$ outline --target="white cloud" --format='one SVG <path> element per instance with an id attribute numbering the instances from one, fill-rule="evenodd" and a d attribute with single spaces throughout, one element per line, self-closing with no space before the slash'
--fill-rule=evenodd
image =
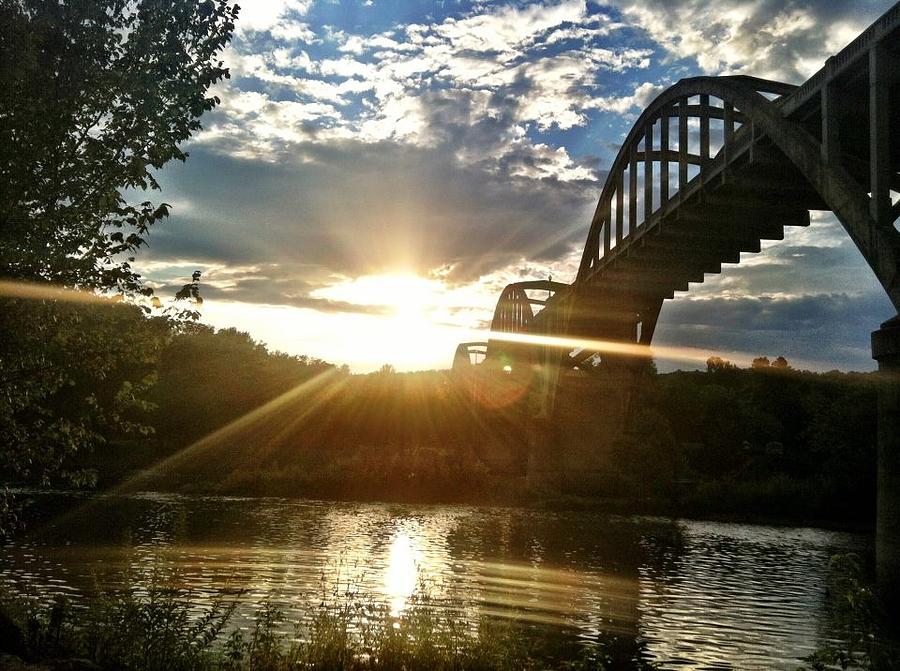
<path id="1" fill-rule="evenodd" d="M 605 50 L 594 50 L 585 58 L 585 54 L 564 54 L 539 60 L 521 67 L 519 72 L 533 84 L 523 97 L 517 118 L 521 122 L 535 122 L 540 129 L 547 129 L 554 125 L 563 130 L 584 124 L 586 120 L 583 111 L 592 107 L 590 92 L 594 87 L 597 74 L 603 68 L 619 70 L 630 67 L 637 68 L 646 66 L 647 51 L 627 50 L 618 53 Z"/>
<path id="2" fill-rule="evenodd" d="M 345 78 L 357 77 L 369 80 L 374 80 L 379 72 L 374 64 L 362 62 L 346 56 L 339 59 L 325 59 L 318 62 L 318 70 L 324 75 L 333 75 Z"/>
<path id="3" fill-rule="evenodd" d="M 650 37 L 677 58 L 694 58 L 704 72 L 711 74 L 742 73 L 767 78 L 798 82 L 810 76 L 823 65 L 825 59 L 846 44 L 876 17 L 880 3 L 843 3 L 786 2 L 782 0 L 718 0 L 714 7 L 704 0 L 689 0 L 677 4 L 662 0 L 610 0 L 620 8 L 626 19 L 645 29 Z"/>
<path id="4" fill-rule="evenodd" d="M 339 124 L 342 119 L 340 112 L 332 105 L 320 102 L 301 102 L 289 100 L 272 100 L 266 93 L 230 90 L 226 88 L 221 93 L 222 103 L 204 130 L 194 138 L 194 142 L 212 146 L 220 146 L 238 156 L 277 160 L 279 156 L 278 148 L 308 140 L 312 134 L 311 125 Z"/>
<path id="5" fill-rule="evenodd" d="M 594 175 L 590 169 L 584 166 L 575 164 L 564 147 L 553 148 L 545 144 L 540 143 L 533 145 L 527 155 L 527 162 L 522 161 L 512 165 L 510 171 L 512 175 L 524 177 L 531 179 L 542 179 L 551 178 L 563 181 L 594 180 Z"/>
<path id="6" fill-rule="evenodd" d="M 363 139 L 371 142 L 384 140 L 415 141 L 421 137 L 426 125 L 421 99 L 415 96 L 399 95 L 386 95 L 383 100 L 376 116 L 363 122 L 360 127 L 360 134 Z"/>
<path id="7" fill-rule="evenodd" d="M 310 27 L 308 23 L 297 21 L 282 21 L 268 29 L 273 38 L 291 42 L 316 43 L 321 43 L 321 39 L 317 38 L 316 34 Z"/>
<path id="8" fill-rule="evenodd" d="M 479 52 L 495 52 L 508 56 L 517 52 L 522 45 L 535 39 L 540 34 L 565 22 L 578 22 L 586 18 L 586 3 L 582 0 L 568 0 L 555 4 L 536 4 L 520 8 L 513 6 L 504 6 L 495 11 L 476 15 L 459 20 L 449 19 L 434 29 L 435 34 L 447 40 L 458 50 L 469 50 Z"/>
<path id="9" fill-rule="evenodd" d="M 644 82 L 637 87 L 631 96 L 617 97 L 597 97 L 586 106 L 600 110 L 624 115 L 636 110 L 643 109 L 666 88 L 663 84 Z"/>
<path id="10" fill-rule="evenodd" d="M 312 4 L 312 0 L 252 0 L 242 4 L 238 22 L 238 29 L 244 31 L 266 31 L 277 27 L 284 16 L 289 14 L 300 15 L 306 14 Z"/>
<path id="11" fill-rule="evenodd" d="M 323 142 L 351 136 L 369 143 L 389 141 L 434 148 L 447 145 L 458 162 L 490 171 L 501 170 L 518 179 L 553 179 L 574 182 L 594 179 L 594 171 L 574 161 L 565 149 L 529 139 L 527 129 L 568 129 L 587 123 L 586 111 L 593 107 L 600 73 L 647 67 L 649 52 L 641 49 L 600 47 L 595 41 L 621 26 L 603 14 L 588 15 L 585 0 L 567 0 L 545 4 L 487 6 L 461 18 L 448 18 L 434 25 L 406 25 L 373 35 L 354 34 L 325 25 L 322 36 L 338 50 L 338 56 L 314 61 L 304 49 L 250 40 L 231 49 L 228 60 L 235 78 L 234 90 L 240 90 L 240 79 L 250 77 L 272 87 L 272 92 L 237 100 L 221 109 L 218 117 L 228 117 L 203 133 L 206 140 L 226 132 L 251 144 L 242 149 L 238 140 L 228 143 L 231 152 L 273 151 L 275 142 Z M 287 10 L 272 7 L 254 25 L 261 25 Z M 297 109 L 274 100 L 296 96 Z M 258 109 L 250 119 L 245 108 L 251 101 Z M 334 106 L 348 107 L 353 102 L 357 105 L 340 115 Z M 304 33 L 298 37 L 310 42 L 320 37 Z M 294 7 L 290 15 L 294 21 L 304 7 Z M 277 25 L 268 27 L 271 34 L 279 34 Z M 262 45 L 262 50 L 252 51 L 252 45 Z"/>

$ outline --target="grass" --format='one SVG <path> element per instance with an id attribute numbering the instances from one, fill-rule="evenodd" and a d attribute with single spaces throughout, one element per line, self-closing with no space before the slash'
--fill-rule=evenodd
<path id="1" fill-rule="evenodd" d="M 875 591 L 874 586 L 864 571 L 862 559 L 854 553 L 833 556 L 830 561 L 827 588 L 836 598 L 830 601 L 831 617 L 844 644 L 828 643 L 804 660 L 806 664 L 801 671 L 824 671 L 828 669 L 858 669 L 864 671 L 886 671 L 900 669 L 900 641 L 897 637 L 897 625 L 891 621 Z"/>
<path id="2" fill-rule="evenodd" d="M 329 671 L 534 671 L 551 668 L 572 671 L 659 668 L 647 660 L 646 646 L 640 638 L 607 635 L 591 643 L 573 644 L 551 656 L 545 643 L 528 624 L 473 615 L 455 603 L 430 599 L 427 589 L 419 589 L 398 615 L 385 603 L 365 598 L 351 584 L 326 591 L 293 622 L 275 604 L 262 602 L 247 627 L 235 624 L 236 595 L 224 593 L 201 609 L 190 592 L 153 586 L 98 594 L 77 607 L 62 599 L 43 606 L 32 600 L 0 598 L 0 610 L 19 624 L 26 642 L 26 659 L 56 668 L 95 668 L 122 671 L 283 671 L 299 669 Z M 885 631 L 885 616 L 862 568 L 859 556 L 837 555 L 831 563 L 828 588 L 835 596 L 833 618 L 844 644 L 828 644 L 806 659 L 802 668 L 811 671 L 830 669 L 900 669 L 900 648 Z"/>
<path id="3" fill-rule="evenodd" d="M 569 659 L 549 659 L 538 648 L 526 625 L 467 614 L 455 605 L 431 600 L 427 595 L 415 597 L 399 615 L 386 604 L 362 598 L 351 589 L 311 606 L 296 622 L 288 622 L 276 604 L 262 602 L 249 629 L 233 625 L 235 602 L 224 595 L 199 611 L 189 592 L 153 587 L 98 595 L 77 609 L 63 599 L 42 607 L 33 602 L 6 599 L 2 606 L 25 630 L 30 661 L 57 663 L 61 660 L 83 659 L 101 669 L 161 671 L 279 671 L 291 669 L 360 671 L 453 671 L 565 669 L 655 669 L 645 658 L 642 642 L 633 639 L 613 637 L 574 649 Z"/>

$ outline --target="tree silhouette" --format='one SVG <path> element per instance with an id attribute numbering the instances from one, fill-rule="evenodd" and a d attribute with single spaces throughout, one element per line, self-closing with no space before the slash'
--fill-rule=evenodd
<path id="1" fill-rule="evenodd" d="M 232 34 L 238 9 L 224 0 L 101 0 L 63 3 L 28 0 L 0 3 L 0 151 L 0 275 L 21 279 L 53 281 L 72 286 L 146 292 L 131 265 L 135 251 L 144 244 L 151 225 L 169 215 L 169 205 L 130 201 L 124 193 L 160 188 L 152 172 L 173 159 L 184 161 L 188 155 L 178 147 L 200 128 L 200 116 L 218 103 L 206 90 L 229 73 L 217 56 Z"/>
<path id="2" fill-rule="evenodd" d="M 135 297 L 152 293 L 131 265 L 153 224 L 168 216 L 169 207 L 133 195 L 160 188 L 152 172 L 174 159 L 184 161 L 188 155 L 178 146 L 201 127 L 200 116 L 220 102 L 206 91 L 229 74 L 218 54 L 232 35 L 238 8 L 225 0 L 102 0 L 70 2 L 21 0 L 0 2 L 0 212 L 0 277 L 31 282 L 53 282 L 77 289 Z M 0 462 L 17 476 L 39 483 L 89 483 L 92 478 L 71 459 L 108 442 L 146 430 L 139 417 L 149 409 L 145 400 L 156 355 L 172 331 L 167 319 L 145 319 L 137 306 L 96 296 L 94 303 L 0 298 Z M 194 303 L 199 304 L 198 275 L 187 292 Z M 0 533 L 4 526 L 4 504 L 0 503 Z"/>

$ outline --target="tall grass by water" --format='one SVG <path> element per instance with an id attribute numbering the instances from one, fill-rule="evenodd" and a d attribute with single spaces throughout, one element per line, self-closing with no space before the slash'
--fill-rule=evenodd
<path id="1" fill-rule="evenodd" d="M 0 655 L 0 667 L 26 670 L 91 669 L 165 671 L 278 671 L 290 669 L 368 671 L 545 670 L 659 669 L 649 658 L 646 642 L 636 636 L 611 634 L 549 653 L 536 638 L 532 625 L 508 619 L 500 620 L 466 609 L 453 601 L 432 599 L 422 585 L 401 610 L 367 596 L 348 583 L 327 589 L 323 580 L 323 592 L 292 622 L 275 603 L 262 602 L 249 622 L 241 627 L 233 618 L 240 593 L 223 593 L 203 607 L 190 591 L 154 585 L 98 593 L 78 606 L 62 598 L 48 604 L 0 595 L 0 614 L 18 627 L 22 639 L 18 657 Z M 839 596 L 835 601 L 840 625 L 846 634 L 843 645 L 828 644 L 798 664 L 798 669 L 897 669 L 899 648 L 885 635 L 883 614 L 861 567 L 861 558 L 851 554 L 833 558 L 827 586 Z"/>
<path id="2" fill-rule="evenodd" d="M 348 589 L 312 604 L 296 622 L 289 622 L 276 604 L 265 602 L 258 607 L 252 625 L 241 627 L 232 622 L 236 601 L 225 594 L 200 610 L 188 591 L 153 586 L 146 589 L 130 587 L 119 592 L 97 594 L 86 606 L 76 607 L 62 598 L 43 606 L 24 600 L 4 599 L 2 607 L 23 631 L 22 669 L 67 668 L 163 671 L 275 671 L 298 669 L 363 671 L 392 670 L 420 671 L 568 669 L 654 669 L 639 638 L 610 636 L 569 651 L 568 657 L 551 659 L 538 648 L 525 624 L 468 613 L 449 602 L 433 600 L 426 594 L 414 595 L 402 612 Z M 0 654 L 0 662 L 13 660 Z M 26 660 L 42 666 L 26 666 Z"/>

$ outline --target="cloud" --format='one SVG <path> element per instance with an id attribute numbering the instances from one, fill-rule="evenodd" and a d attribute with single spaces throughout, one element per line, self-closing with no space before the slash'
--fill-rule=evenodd
<path id="1" fill-rule="evenodd" d="M 661 83 L 644 82 L 636 87 L 632 95 L 619 97 L 597 97 L 585 106 L 604 111 L 624 115 L 628 114 L 634 111 L 641 111 L 661 93 L 667 87 Z"/>
<path id="2" fill-rule="evenodd" d="M 324 146 L 313 143 L 300 146 L 304 160 L 270 162 L 226 156 L 197 147 L 190 161 L 160 175 L 165 192 L 176 186 L 195 195 L 186 214 L 174 209 L 171 220 L 153 232 L 145 260 L 155 262 L 189 259 L 222 266 L 258 267 L 266 279 L 289 278 L 315 288 L 331 275 L 356 276 L 403 269 L 424 274 L 444 267 L 446 282 L 465 283 L 526 258 L 550 263 L 581 245 L 595 195 L 581 184 L 510 177 L 463 169 L 442 149 L 433 150 L 388 143 L 370 144 L 349 140 Z M 259 295 L 258 302 L 271 302 L 271 295 Z"/>
<path id="3" fill-rule="evenodd" d="M 432 32 L 452 44 L 455 50 L 494 53 L 508 59 L 518 54 L 522 47 L 532 42 L 541 34 L 565 23 L 576 23 L 586 19 L 586 3 L 581 0 L 568 0 L 559 3 L 535 4 L 520 8 L 513 5 L 501 6 L 491 12 L 481 13 L 459 20 L 449 19 L 434 28 Z"/>
<path id="4" fill-rule="evenodd" d="M 301 21 L 285 21 L 269 28 L 269 32 L 273 38 L 286 42 L 314 44 L 319 43 L 322 41 L 311 28 L 309 24 Z"/>
<path id="5" fill-rule="evenodd" d="M 886 297 L 875 292 L 858 295 L 839 293 L 790 297 L 688 298 L 667 302 L 664 306 L 654 339 L 656 346 L 685 346 L 709 350 L 711 355 L 717 352 L 739 352 L 749 356 L 785 356 L 799 366 L 816 370 L 847 369 L 875 369 L 870 354 L 869 334 L 891 309 Z M 683 366 L 683 363 L 664 362 L 660 369 L 665 370 Z"/>
<path id="6" fill-rule="evenodd" d="M 810 1 L 788 2 L 784 0 L 721 0 L 713 3 L 703 0 L 686 0 L 676 3 L 665 0 L 611 0 L 622 12 L 625 21 L 641 27 L 673 56 L 680 59 L 694 59 L 705 74 L 742 73 L 800 84 L 822 66 L 826 58 L 842 48 L 889 6 L 888 2 Z"/>
<path id="7" fill-rule="evenodd" d="M 241 5 L 237 27 L 239 31 L 253 31 L 280 30 L 289 16 L 301 16 L 307 13 L 312 4 L 312 0 L 252 0 Z"/>
<path id="8" fill-rule="evenodd" d="M 382 310 L 328 297 L 320 292 L 337 279 L 401 270 L 438 277 L 450 288 L 481 287 L 467 295 L 473 304 L 445 306 L 447 322 L 488 319 L 498 292 L 509 281 L 547 276 L 572 281 L 605 171 L 636 114 L 677 78 L 705 73 L 738 72 L 801 81 L 886 7 L 887 1 L 689 0 L 611 0 L 611 5 L 577 0 L 433 5 L 429 16 L 412 5 L 403 13 L 382 4 L 345 13 L 329 3 L 284 0 L 246 3 L 235 39 L 224 55 L 233 77 L 215 88 L 223 104 L 203 118 L 204 130 L 189 143 L 190 161 L 161 171 L 165 199 L 176 204 L 171 220 L 153 232 L 145 270 L 161 288 L 179 285 L 195 266 L 202 269 L 209 296 L 244 303 L 294 306 L 326 313 Z M 803 347 L 850 366 L 868 365 L 866 328 L 884 318 L 878 285 L 834 218 L 817 216 L 811 228 L 792 230 L 787 239 L 692 288 L 689 295 L 667 303 L 659 331 L 661 342 L 801 355 Z M 841 313 L 852 326 L 827 328 Z"/>
<path id="9" fill-rule="evenodd" d="M 465 141 L 459 127 L 454 131 L 461 142 L 453 160 L 482 162 L 490 155 L 494 171 L 518 163 L 515 175 L 566 180 L 589 180 L 591 171 L 569 156 L 567 148 L 534 140 L 526 131 L 568 130 L 586 125 L 597 94 L 599 73 L 647 68 L 650 50 L 597 43 L 621 27 L 604 14 L 590 13 L 584 0 L 567 0 L 548 4 L 499 5 L 429 25 L 415 23 L 368 35 L 327 27 L 322 38 L 333 43 L 339 57 L 312 58 L 307 50 L 249 36 L 239 39 L 226 58 L 234 74 L 232 83 L 221 88 L 223 103 L 199 140 L 242 157 L 292 151 L 291 143 L 353 138 L 368 142 L 390 141 L 432 147 L 446 132 L 432 122 L 452 98 L 467 106 L 467 127 L 480 126 L 474 133 L 482 141 L 486 125 L 494 128 L 490 154 L 474 151 L 475 143 Z M 524 169 L 528 164 L 542 166 L 540 170 Z"/>

